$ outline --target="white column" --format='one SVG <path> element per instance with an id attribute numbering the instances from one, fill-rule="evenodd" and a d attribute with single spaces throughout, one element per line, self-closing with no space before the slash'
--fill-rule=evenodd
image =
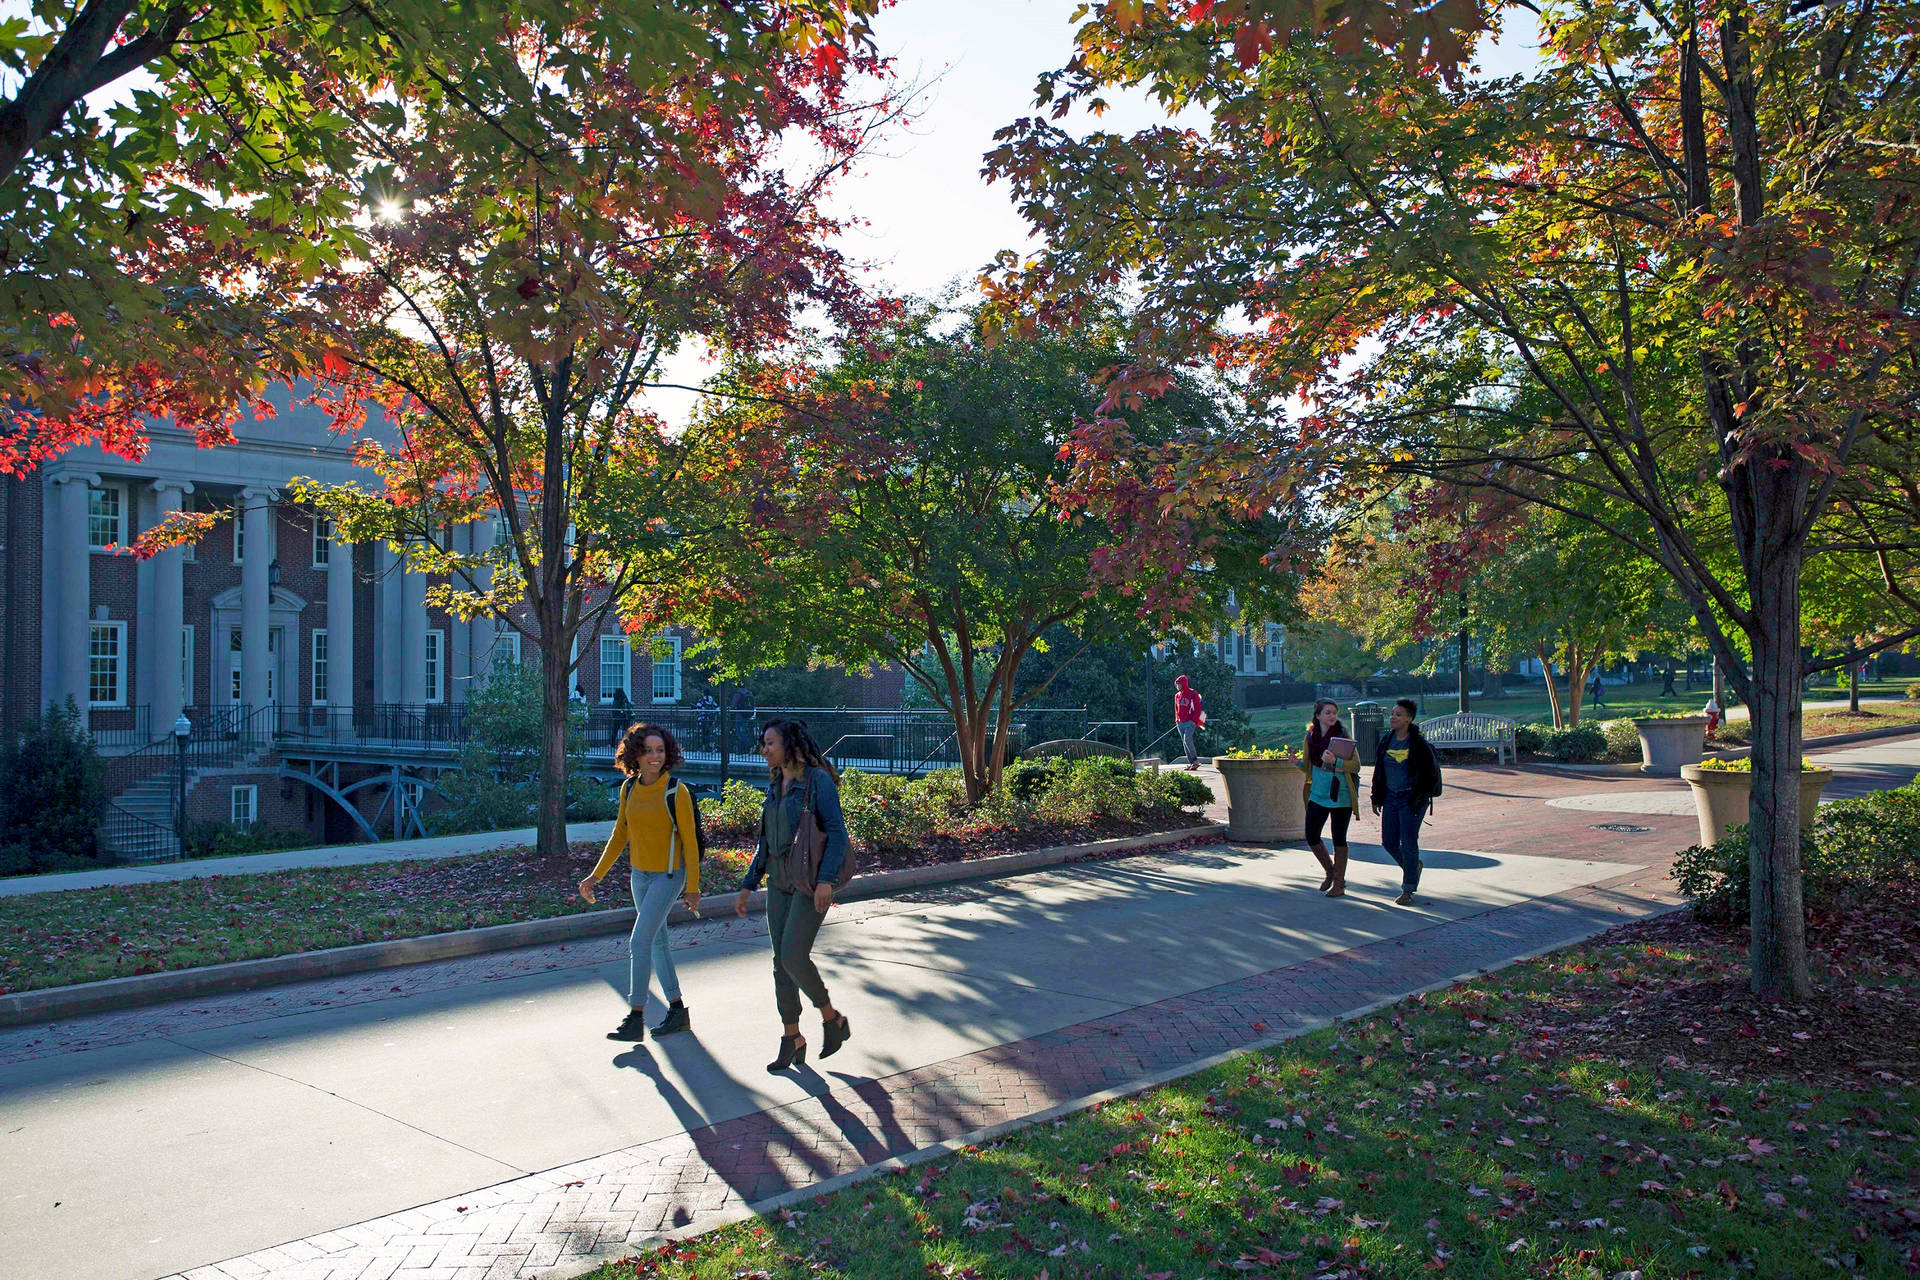
<path id="1" fill-rule="evenodd" d="M 271 491 L 263 487 L 251 487 L 241 490 L 243 548 L 241 610 L 242 701 L 256 714 L 268 705 L 270 598 L 269 566 L 272 556 L 270 534 L 271 512 Z"/>
<path id="2" fill-rule="evenodd" d="M 183 569 L 185 549 L 176 545 L 153 557 L 153 640 L 149 648 L 154 666 L 149 684 L 153 735 L 170 733 L 187 700 L 182 683 L 182 660 L 184 613 Z M 151 486 L 157 498 L 157 516 L 161 522 L 182 509 L 184 496 L 193 490 L 190 484 L 174 480 L 158 480 Z"/>
<path id="3" fill-rule="evenodd" d="M 494 655 L 493 650 L 498 629 L 496 619 L 486 615 L 478 615 L 468 623 L 470 653 L 474 676 L 479 679 L 490 674 Z M 495 527 L 492 518 L 484 518 L 471 525 L 473 553 L 478 556 L 487 554 L 493 548 Z M 483 569 L 475 575 L 477 584 L 484 589 L 490 587 L 492 571 Z"/>
<path id="4" fill-rule="evenodd" d="M 397 567 L 400 575 L 401 643 L 401 701 L 410 706 L 424 704 L 426 697 L 425 634 L 428 622 L 425 601 L 426 576 L 412 570 L 410 560 L 402 556 Z M 445 668 L 442 655 L 442 694 L 444 699 Z"/>
<path id="5" fill-rule="evenodd" d="M 51 620 L 56 648 L 55 682 L 48 701 L 61 704 L 71 696 L 86 725 L 89 701 L 90 598 L 91 555 L 88 544 L 89 487 L 100 482 L 98 475 L 76 474 L 55 478 L 56 534 L 53 543 L 58 559 L 57 575 L 58 601 Z"/>
<path id="6" fill-rule="evenodd" d="M 354 545 L 335 539 L 330 546 L 327 576 L 327 652 L 329 715 L 333 724 L 344 732 L 350 727 L 356 695 L 354 616 Z"/>

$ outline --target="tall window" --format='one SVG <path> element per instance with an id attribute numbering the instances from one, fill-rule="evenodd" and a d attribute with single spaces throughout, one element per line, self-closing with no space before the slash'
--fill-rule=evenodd
<path id="1" fill-rule="evenodd" d="M 652 645 L 651 694 L 654 703 L 675 703 L 681 698 L 681 640 L 679 636 L 655 636 Z"/>
<path id="2" fill-rule="evenodd" d="M 237 826 L 246 827 L 251 825 L 257 820 L 257 785 L 244 785 L 231 788 L 230 815 L 232 823 Z"/>
<path id="3" fill-rule="evenodd" d="M 314 568 L 324 568 L 330 565 L 332 544 L 332 527 L 330 518 L 324 515 L 316 515 L 314 519 L 313 534 L 314 540 L 312 562 Z"/>
<path id="4" fill-rule="evenodd" d="M 88 542 L 90 550 L 102 550 L 108 547 L 125 543 L 125 490 L 116 484 L 99 487 L 90 487 L 88 491 Z"/>
<path id="5" fill-rule="evenodd" d="M 613 702 L 616 693 L 626 694 L 631 701 L 631 647 L 625 636 L 600 636 L 599 649 L 599 700 L 602 704 Z"/>
<path id="6" fill-rule="evenodd" d="M 439 704 L 445 701 L 445 665 L 446 631 L 436 629 L 425 631 L 425 701 L 430 704 Z"/>
<path id="7" fill-rule="evenodd" d="M 126 622 L 95 622 L 90 625 L 89 660 L 89 706 L 104 708 L 126 706 Z"/>
<path id="8" fill-rule="evenodd" d="M 324 706 L 329 704 L 328 668 L 328 632 L 322 628 L 311 632 L 311 701 L 313 705 Z"/>
<path id="9" fill-rule="evenodd" d="M 193 661 L 195 645 L 195 628 L 190 625 L 182 627 L 180 690 L 183 706 L 194 705 Z M 170 732 L 172 725 L 162 726 Z"/>

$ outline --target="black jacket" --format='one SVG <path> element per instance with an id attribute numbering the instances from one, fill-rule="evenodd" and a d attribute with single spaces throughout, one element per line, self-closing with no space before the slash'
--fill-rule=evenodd
<path id="1" fill-rule="evenodd" d="M 1441 790 L 1440 771 L 1435 753 L 1416 724 L 1408 727 L 1410 747 L 1408 761 L 1412 783 L 1412 808 L 1417 811 L 1427 808 Z M 1385 754 L 1394 737 L 1392 729 L 1382 733 L 1376 748 L 1376 760 L 1370 786 L 1372 802 L 1377 805 L 1385 802 L 1387 795 L 1384 773 Z"/>

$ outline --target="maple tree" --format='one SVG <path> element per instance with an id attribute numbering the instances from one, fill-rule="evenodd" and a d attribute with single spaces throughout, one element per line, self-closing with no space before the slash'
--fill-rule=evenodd
<path id="1" fill-rule="evenodd" d="M 726 529 L 728 536 L 686 540 L 663 556 L 659 588 L 634 592 L 634 616 L 693 627 L 724 669 L 739 674 L 778 661 L 819 660 L 856 670 L 894 662 L 953 722 L 968 799 L 977 800 L 998 785 L 1016 712 L 1044 695 L 1051 680 L 1018 681 L 1022 662 L 1058 628 L 1070 629 L 1072 651 L 1052 654 L 1051 675 L 1088 645 L 1129 639 L 1144 653 L 1157 618 L 1139 578 L 1099 570 L 1126 558 L 1109 522 L 1073 508 L 1056 487 L 1070 469 L 1062 451 L 1078 421 L 1100 403 L 1098 373 L 1120 360 L 1110 317 L 1077 334 L 1037 334 L 992 346 L 981 341 L 975 319 L 922 307 L 893 324 L 804 359 L 739 370 L 763 394 L 721 405 L 693 426 L 683 528 Z M 1249 612 L 1272 604 L 1235 566 L 1234 537 L 1200 538 L 1179 589 L 1189 627 L 1227 616 L 1230 591 Z M 1218 429 L 1228 410 L 1204 385 L 1183 379 L 1127 416 L 1146 439 Z"/>
<path id="2" fill-rule="evenodd" d="M 1917 635 L 1914 528 L 1920 523 L 1913 394 L 1919 254 L 1920 84 L 1911 75 L 1920 7 L 1855 0 L 1809 8 L 1781 0 L 1716 7 L 1578 0 L 1544 9 L 1545 58 L 1530 77 L 1446 82 L 1371 48 L 1300 39 L 1245 66 L 1228 49 L 1193 44 L 1174 14 L 1129 28 L 1088 23 L 1076 61 L 1041 87 L 1058 109 L 1123 84 L 1208 115 L 1209 126 L 1075 137 L 1041 118 L 1009 125 L 990 161 L 1049 245 L 1032 263 L 1009 263 L 992 283 L 1002 297 L 1042 294 L 1067 318 L 1080 294 L 1128 277 L 1141 289 L 1140 328 L 1165 362 L 1207 357 L 1239 369 L 1271 417 L 1264 448 L 1193 448 L 1175 473 L 1238 489 L 1250 506 L 1292 500 L 1303 487 L 1411 474 L 1578 515 L 1644 554 L 1670 578 L 1754 719 L 1752 983 L 1765 996 L 1800 998 L 1809 992 L 1798 840 L 1802 567 L 1811 558 L 1854 561 L 1909 612 L 1877 645 Z M 1635 523 L 1582 509 L 1574 493 L 1600 494 Z M 1858 650 L 1815 661 L 1815 669 L 1858 659 Z"/>
<path id="3" fill-rule="evenodd" d="M 709 56 L 655 77 L 601 58 L 593 17 L 542 42 L 522 31 L 510 43 L 532 82 L 565 85 L 564 131 L 545 135 L 538 162 L 489 115 L 437 97 L 367 102 L 357 170 L 343 179 L 372 191 L 383 213 L 365 229 L 362 255 L 320 275 L 311 293 L 336 343 L 314 375 L 313 400 L 331 407 L 341 428 L 362 433 L 356 457 L 384 481 L 379 492 L 296 484 L 295 494 L 330 513 L 345 540 L 387 539 L 417 571 L 442 577 L 427 599 L 463 618 L 490 614 L 518 632 L 540 652 L 544 737 L 537 809 L 541 854 L 564 855 L 568 708 L 578 637 L 595 635 L 645 569 L 641 559 L 676 536 L 662 521 L 687 451 L 645 400 L 669 356 L 695 340 L 723 349 L 761 350 L 785 342 L 804 307 L 856 328 L 872 318 L 851 266 L 829 243 L 841 225 L 821 207 L 831 180 L 897 108 L 857 90 L 881 83 L 886 67 L 863 41 L 828 45 L 792 28 L 799 10 L 734 5 L 705 34 Z M 805 137 L 819 156 L 817 168 L 790 175 L 779 150 L 787 137 Z"/>
<path id="4" fill-rule="evenodd" d="M 661 89 L 692 77 L 720 107 L 756 119 L 774 68 L 761 55 L 769 44 L 831 64 L 860 36 L 878 0 L 703 0 L 693 3 L 624 0 L 588 7 L 519 0 L 447 5 L 434 0 L 361 0 L 346 6 L 287 0 L 264 6 L 233 0 L 39 0 L 0 21 L 0 349 L 0 473 L 21 473 L 77 443 L 92 442 L 131 458 L 143 453 L 147 420 L 167 417 L 208 445 L 228 442 L 247 412 L 272 414 L 268 386 L 317 370 L 333 343 L 309 289 L 317 275 L 367 251 L 366 135 L 393 127 L 404 102 L 430 102 L 494 135 L 489 151 L 510 168 L 563 164 L 575 89 L 590 66 L 616 68 L 639 89 Z M 640 156 L 669 156 L 698 116 L 660 117 Z M 561 64 L 533 51 L 565 49 Z M 104 89 L 113 101 L 88 105 Z"/>

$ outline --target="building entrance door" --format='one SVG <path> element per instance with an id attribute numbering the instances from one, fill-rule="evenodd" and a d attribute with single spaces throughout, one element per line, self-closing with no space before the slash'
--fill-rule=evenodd
<path id="1" fill-rule="evenodd" d="M 280 691 L 285 684 L 284 657 L 286 650 L 283 627 L 273 625 L 268 632 L 267 697 L 268 706 L 277 706 L 280 701 Z M 235 627 L 229 630 L 229 704 L 238 707 L 244 700 L 241 628 Z"/>

